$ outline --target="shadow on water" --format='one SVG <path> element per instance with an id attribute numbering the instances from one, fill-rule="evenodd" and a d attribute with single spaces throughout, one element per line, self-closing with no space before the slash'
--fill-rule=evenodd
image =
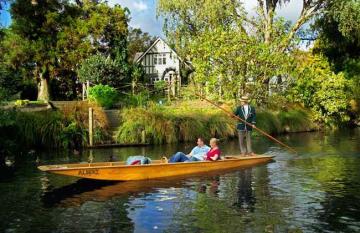
<path id="1" fill-rule="evenodd" d="M 80 194 L 92 192 L 108 186 L 113 186 L 117 183 L 115 182 L 98 181 L 94 180 L 80 179 L 74 183 L 50 190 L 45 190 L 41 198 L 44 207 L 49 208 L 56 206 L 56 205 L 61 203 L 63 200 L 71 198 L 77 195 L 82 195 Z"/>

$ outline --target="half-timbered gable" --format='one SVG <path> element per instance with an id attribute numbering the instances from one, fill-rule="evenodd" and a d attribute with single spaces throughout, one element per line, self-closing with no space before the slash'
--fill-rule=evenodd
<path id="1" fill-rule="evenodd" d="M 165 41 L 160 38 L 158 38 L 145 52 L 141 53 L 137 53 L 134 58 L 136 62 L 142 65 L 148 79 L 149 83 L 153 84 L 154 82 L 163 80 L 173 84 L 172 86 L 181 86 L 180 67 L 181 60 L 175 51 L 168 46 Z"/>

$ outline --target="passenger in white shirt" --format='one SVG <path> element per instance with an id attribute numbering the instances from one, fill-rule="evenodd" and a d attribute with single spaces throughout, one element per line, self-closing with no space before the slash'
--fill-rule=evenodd
<path id="1" fill-rule="evenodd" d="M 192 161 L 202 161 L 204 160 L 204 156 L 210 149 L 210 147 L 206 145 L 205 146 L 204 139 L 202 138 L 198 138 L 197 141 L 197 146 L 194 147 L 189 154 L 186 155 L 186 154 L 182 152 L 178 152 L 169 158 L 169 163 L 181 162 Z"/>

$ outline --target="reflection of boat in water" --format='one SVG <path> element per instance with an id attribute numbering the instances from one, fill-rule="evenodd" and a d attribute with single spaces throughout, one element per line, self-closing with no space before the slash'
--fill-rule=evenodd
<path id="1" fill-rule="evenodd" d="M 159 188 L 182 187 L 183 185 L 179 180 L 171 181 L 167 180 L 147 181 L 114 182 L 95 181 L 85 179 L 81 179 L 76 182 L 69 185 L 58 188 L 45 192 L 43 196 L 42 195 L 42 200 L 45 206 L 51 206 L 60 204 L 66 206 L 76 206 L 80 205 L 85 202 L 90 201 L 105 201 L 113 197 L 125 194 L 134 193 L 147 193 Z"/>
<path id="2" fill-rule="evenodd" d="M 212 161 L 191 162 L 177 163 L 164 163 L 160 160 L 154 160 L 151 164 L 139 165 L 126 165 L 125 162 L 105 162 L 82 164 L 71 164 L 51 165 L 39 166 L 38 168 L 43 171 L 57 174 L 91 179 L 100 180 L 111 180 L 122 181 L 141 180 L 156 179 L 170 177 L 203 173 L 245 167 L 265 163 L 271 161 L 274 156 L 260 155 L 245 157 L 237 156 L 225 156 L 224 160 Z"/>
<path id="3" fill-rule="evenodd" d="M 150 193 L 159 189 L 176 188 L 185 188 L 192 184 L 183 180 L 191 177 L 189 176 L 179 176 L 177 177 L 172 177 L 159 180 L 133 181 L 125 182 L 103 181 L 97 181 L 85 179 L 81 179 L 74 183 L 61 187 L 46 191 L 42 197 L 42 201 L 45 207 L 50 207 L 55 205 L 68 206 L 78 206 L 88 201 L 100 201 L 100 202 L 108 200 L 114 197 L 125 195 L 126 196 L 141 193 Z M 210 172 L 206 173 L 206 176 L 201 175 L 191 176 L 192 181 L 197 180 L 203 184 L 208 182 L 213 183 L 215 179 L 224 174 L 231 172 L 238 171 L 238 169 L 229 169 L 231 170 Z"/>

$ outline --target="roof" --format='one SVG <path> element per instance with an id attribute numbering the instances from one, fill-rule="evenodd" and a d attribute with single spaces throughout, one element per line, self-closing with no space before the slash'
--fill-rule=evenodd
<path id="1" fill-rule="evenodd" d="M 137 52 L 135 55 L 133 60 L 134 60 L 135 63 L 138 59 L 143 53 L 144 52 Z"/>
<path id="2" fill-rule="evenodd" d="M 157 38 L 149 48 L 143 53 L 138 57 L 136 57 L 136 54 L 134 59 L 135 62 L 139 62 L 155 45 L 160 41 L 161 41 L 167 45 L 171 50 L 173 52 L 176 54 L 180 61 L 183 61 L 178 55 L 175 50 L 172 49 L 164 40 L 159 37 L 160 38 Z M 137 54 L 139 53 L 135 53 Z"/>

